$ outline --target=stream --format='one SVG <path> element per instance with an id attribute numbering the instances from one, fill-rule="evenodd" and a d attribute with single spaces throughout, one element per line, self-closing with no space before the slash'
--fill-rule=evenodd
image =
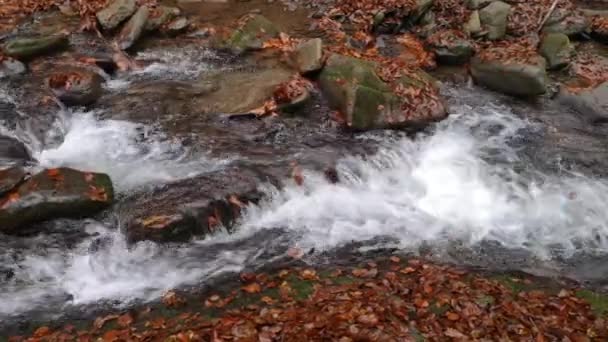
<path id="1" fill-rule="evenodd" d="M 45 224 L 42 233 L 0 237 L 0 329 L 38 314 L 46 319 L 60 317 L 62 312 L 100 304 L 121 307 L 157 299 L 166 291 L 176 288 L 199 287 L 221 275 L 271 264 L 293 246 L 309 252 L 303 261 L 322 264 L 329 253 L 354 243 L 358 251 L 397 248 L 405 252 L 430 254 L 437 260 L 500 270 L 515 270 L 590 282 L 599 287 L 608 285 L 608 181 L 604 165 L 608 152 L 608 141 L 601 127 L 591 135 L 579 129 L 580 122 L 561 120 L 572 115 L 549 103 L 529 103 L 504 97 L 476 87 L 445 82 L 442 89 L 449 103 L 450 117 L 414 137 L 394 132 L 373 132 L 351 136 L 331 127 L 302 124 L 302 118 L 287 118 L 285 124 L 259 145 L 252 144 L 262 124 L 244 122 L 212 134 L 205 121 L 183 111 L 154 116 L 157 111 L 172 111 L 169 107 L 158 108 L 151 102 L 148 117 L 145 108 L 116 105 L 115 98 L 137 98 L 139 93 L 120 95 L 147 82 L 177 81 L 186 83 L 218 71 L 227 73 L 238 68 L 209 50 L 184 48 L 170 50 L 154 47 L 141 51 L 137 57 L 151 62 L 142 70 L 107 79 L 102 107 L 91 110 L 67 109 L 55 111 L 50 128 L 41 133 L 31 127 L 13 127 L 4 121 L 0 131 L 24 141 L 42 168 L 65 166 L 110 174 L 117 192 L 117 203 L 113 209 L 87 220 L 57 220 Z M 310 158 L 333 159 L 341 182 L 329 183 L 320 171 L 303 163 L 304 185 L 298 186 L 288 178 L 280 188 L 272 182 L 258 184 L 266 196 L 262 202 L 249 205 L 231 233 L 224 231 L 185 243 L 126 242 L 122 229 L 131 202 L 159 189 L 171 189 L 175 184 L 209 174 L 220 174 L 227 168 L 242 162 L 271 167 L 271 161 Z M 0 100 L 20 106 L 28 98 L 5 84 L 0 87 Z M 311 109 L 311 116 L 328 110 L 321 102 Z M 294 142 L 289 141 L 291 129 L 317 132 L 294 135 Z M 321 135 L 325 141 L 318 146 L 305 139 L 309 135 L 318 143 Z M 233 133 L 235 142 L 225 142 L 227 132 Z M 179 104 L 188 103 L 191 96 L 187 92 Z M 235 78 L 247 83 L 247 73 Z"/>

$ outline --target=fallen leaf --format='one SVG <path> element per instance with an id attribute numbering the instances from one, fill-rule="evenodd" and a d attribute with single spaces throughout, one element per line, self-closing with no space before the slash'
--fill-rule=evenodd
<path id="1" fill-rule="evenodd" d="M 251 283 L 251 284 L 244 286 L 241 288 L 244 292 L 252 294 L 261 292 L 261 286 L 257 283 Z"/>

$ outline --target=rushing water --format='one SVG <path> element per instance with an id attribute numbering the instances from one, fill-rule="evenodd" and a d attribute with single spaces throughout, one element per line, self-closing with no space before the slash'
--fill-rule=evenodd
<path id="1" fill-rule="evenodd" d="M 424 244 L 443 245 L 455 241 L 471 248 L 484 241 L 493 241 L 508 249 L 523 250 L 538 259 L 550 261 L 555 255 L 567 259 L 581 252 L 599 255 L 608 255 L 608 181 L 568 172 L 549 173 L 524 162 L 520 136 L 535 133 L 536 125 L 514 115 L 509 107 L 499 101 L 470 101 L 478 90 L 450 90 L 452 116 L 416 139 L 378 136 L 383 147 L 374 156 L 345 158 L 339 162 L 340 184 L 330 184 L 320 174 L 304 171 L 305 186 L 289 185 L 282 189 L 267 187 L 268 200 L 248 209 L 234 235 L 221 234 L 187 244 L 162 246 L 145 242 L 128 247 L 118 227 L 111 226 L 111 222 L 80 221 L 69 223 L 89 233 L 89 237 L 73 245 L 65 245 L 60 234 L 46 233 L 31 237 L 0 237 L 0 265 L 9 268 L 14 275 L 0 284 L 0 318 L 20 314 L 40 307 L 57 312 L 61 307 L 107 301 L 124 304 L 137 299 L 147 300 L 156 298 L 168 289 L 186 285 L 198 285 L 219 274 L 265 263 L 291 246 L 328 252 L 347 243 L 388 237 L 392 244 L 411 251 Z M 190 153 L 179 141 L 166 136 L 153 127 L 123 121 L 99 120 L 95 112 L 65 112 L 58 120 L 53 134 L 60 136 L 62 142 L 52 147 L 31 146 L 42 166 L 65 166 L 110 173 L 119 193 L 128 193 L 142 186 L 172 181 L 219 169 L 228 162 Z"/>

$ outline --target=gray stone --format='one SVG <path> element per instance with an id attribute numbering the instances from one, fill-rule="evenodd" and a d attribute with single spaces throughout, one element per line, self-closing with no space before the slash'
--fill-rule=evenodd
<path id="1" fill-rule="evenodd" d="M 3 46 L 3 50 L 6 55 L 19 59 L 29 59 L 36 56 L 65 48 L 69 45 L 68 37 L 63 34 L 56 34 L 56 35 L 33 37 L 22 37 L 24 38 L 17 37 L 10 40 Z"/>
<path id="2" fill-rule="evenodd" d="M 544 36 L 541 43 L 540 52 L 547 62 L 547 68 L 551 70 L 560 69 L 568 66 L 573 55 L 574 50 L 567 35 L 559 33 L 549 33 Z"/>
<path id="3" fill-rule="evenodd" d="M 431 43 L 430 45 L 436 56 L 437 61 L 441 64 L 448 65 L 461 65 L 467 63 L 474 54 L 474 48 L 471 42 L 466 39 L 455 37 L 452 39 L 437 40 L 441 43 Z M 440 32 L 436 34 L 443 35 L 447 33 Z"/>
<path id="4" fill-rule="evenodd" d="M 96 73 L 85 69 L 73 69 L 55 73 L 50 76 L 47 82 L 50 89 L 58 99 L 67 105 L 78 105 L 85 106 L 96 102 L 103 92 L 102 88 L 103 78 Z"/>
<path id="5" fill-rule="evenodd" d="M 475 10 L 482 8 L 493 2 L 495 0 L 465 0 L 466 5 L 468 9 Z"/>
<path id="6" fill-rule="evenodd" d="M 121 50 L 126 50 L 133 46 L 133 45 L 141 36 L 149 16 L 149 10 L 147 6 L 141 6 L 123 27 L 121 31 L 116 40 L 117 40 L 118 45 Z"/>
<path id="7" fill-rule="evenodd" d="M 10 58 L 6 58 L 0 62 L 0 78 L 8 77 L 22 74 L 26 72 L 26 66 L 22 63 L 16 60 Z"/>
<path id="8" fill-rule="evenodd" d="M 111 30 L 117 27 L 124 21 L 130 17 L 137 9 L 135 0 L 114 0 L 105 8 L 100 11 L 96 14 L 97 19 L 104 30 Z"/>
<path id="9" fill-rule="evenodd" d="M 545 24 L 542 31 L 544 33 L 561 33 L 571 37 L 585 32 L 590 28 L 591 24 L 590 20 L 582 12 L 578 11 L 571 12 L 563 9 L 558 9 L 554 11 Z"/>
<path id="10" fill-rule="evenodd" d="M 476 10 L 471 13 L 471 14 L 468 21 L 464 24 L 464 31 L 469 34 L 469 35 L 474 37 L 478 35 L 482 32 L 482 28 L 479 13 L 480 12 Z"/>
<path id="11" fill-rule="evenodd" d="M 12 163 L 13 162 L 20 162 L 31 161 L 32 157 L 27 147 L 20 141 L 15 138 L 8 136 L 0 135 L 0 161 Z"/>
<path id="12" fill-rule="evenodd" d="M 307 73 L 316 71 L 320 70 L 323 66 L 323 44 L 321 38 L 314 38 L 300 44 L 297 48 L 295 52 L 295 62 L 299 71 L 302 73 Z"/>
<path id="13" fill-rule="evenodd" d="M 21 166 L 17 165 L 4 169 L 0 169 L 0 197 L 5 195 L 23 182 L 28 176 L 28 172 Z"/>
<path id="14" fill-rule="evenodd" d="M 508 21 L 508 16 L 510 12 L 511 6 L 501 1 L 495 1 L 479 11 L 481 24 L 488 30 L 487 38 L 490 40 L 497 40 L 503 38 L 506 33 Z"/>
<path id="15" fill-rule="evenodd" d="M 250 50 L 262 49 L 264 42 L 270 39 L 278 37 L 280 31 L 273 23 L 261 15 L 256 14 L 252 14 L 242 19 L 242 25 L 234 31 L 226 43 L 228 48 L 237 53 L 244 52 Z"/>
<path id="16" fill-rule="evenodd" d="M 45 170 L 33 176 L 0 198 L 0 223 L 1 221 L 0 232 L 11 233 L 26 225 L 37 222 L 56 218 L 67 217 L 79 218 L 94 214 L 112 204 L 114 197 L 113 187 L 110 178 L 104 174 L 83 172 L 67 168 Z"/>
<path id="17" fill-rule="evenodd" d="M 533 63 L 520 63 L 512 61 L 496 60 L 484 60 L 479 57 L 473 57 L 471 64 L 471 73 L 476 83 L 487 87 L 493 90 L 512 95 L 521 96 L 537 96 L 545 93 L 547 84 L 546 67 L 546 62 L 542 57 L 538 56 Z"/>
<path id="18" fill-rule="evenodd" d="M 145 31 L 154 31 L 158 29 L 163 25 L 169 22 L 179 15 L 181 12 L 179 8 L 167 6 L 160 6 L 154 10 L 149 16 L 145 26 Z"/>
<path id="19" fill-rule="evenodd" d="M 177 35 L 181 33 L 182 33 L 188 29 L 190 25 L 190 21 L 186 18 L 185 17 L 181 17 L 172 21 L 167 25 L 166 30 L 165 32 L 170 35 Z"/>

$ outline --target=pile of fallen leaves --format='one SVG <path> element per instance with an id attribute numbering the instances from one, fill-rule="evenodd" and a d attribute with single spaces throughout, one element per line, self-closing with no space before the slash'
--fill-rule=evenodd
<path id="1" fill-rule="evenodd" d="M 602 60 L 600 60 L 592 53 L 584 51 L 577 53 L 576 58 L 573 62 L 570 71 L 576 77 L 572 83 L 567 85 L 567 88 L 572 92 L 579 92 L 589 88 L 593 88 L 603 83 L 608 81 L 608 63 Z"/>
<path id="2" fill-rule="evenodd" d="M 403 261 L 394 256 L 387 260 L 382 260 L 380 266 L 374 262 L 367 263 L 364 267 L 321 271 L 297 268 L 272 274 L 242 273 L 240 279 L 243 286 L 227 293 L 212 293 L 200 298 L 187 300 L 174 292 L 167 293 L 162 300 L 164 308 L 135 310 L 120 315 L 114 314 L 96 319 L 88 330 L 77 330 L 70 325 L 56 329 L 41 327 L 35 331 L 32 338 L 13 337 L 10 341 L 93 341 L 100 337 L 105 341 L 316 341 L 403 341 L 494 340 L 517 341 L 605 341 L 608 337 L 608 327 L 604 312 L 594 312 L 590 305 L 573 290 L 540 287 L 529 280 L 505 276 L 491 277 L 447 266 L 431 264 L 418 260 Z"/>
<path id="3" fill-rule="evenodd" d="M 537 32 L 542 21 L 549 11 L 554 0 L 538 0 L 534 1 L 524 1 L 511 3 L 512 8 L 511 9 L 508 20 L 508 32 L 515 36 L 524 36 L 534 32 Z M 554 11 L 560 11 L 567 12 L 575 10 L 575 5 L 569 0 L 559 0 Z"/>
<path id="4" fill-rule="evenodd" d="M 487 61 L 495 61 L 521 63 L 531 63 L 533 64 L 538 61 L 539 55 L 537 51 L 537 40 L 535 39 L 525 37 L 520 39 L 497 41 L 499 42 L 487 42 L 484 44 L 479 44 L 486 49 L 484 49 L 478 53 L 478 57 Z"/>
<path id="5" fill-rule="evenodd" d="M 381 13 L 385 16 L 391 17 L 399 20 L 408 16 L 416 6 L 416 0 L 337 0 L 334 7 L 329 11 L 328 16 L 338 16 L 342 15 L 348 17 L 350 22 L 358 25 L 360 29 L 368 30 L 372 27 L 375 15 Z"/>

